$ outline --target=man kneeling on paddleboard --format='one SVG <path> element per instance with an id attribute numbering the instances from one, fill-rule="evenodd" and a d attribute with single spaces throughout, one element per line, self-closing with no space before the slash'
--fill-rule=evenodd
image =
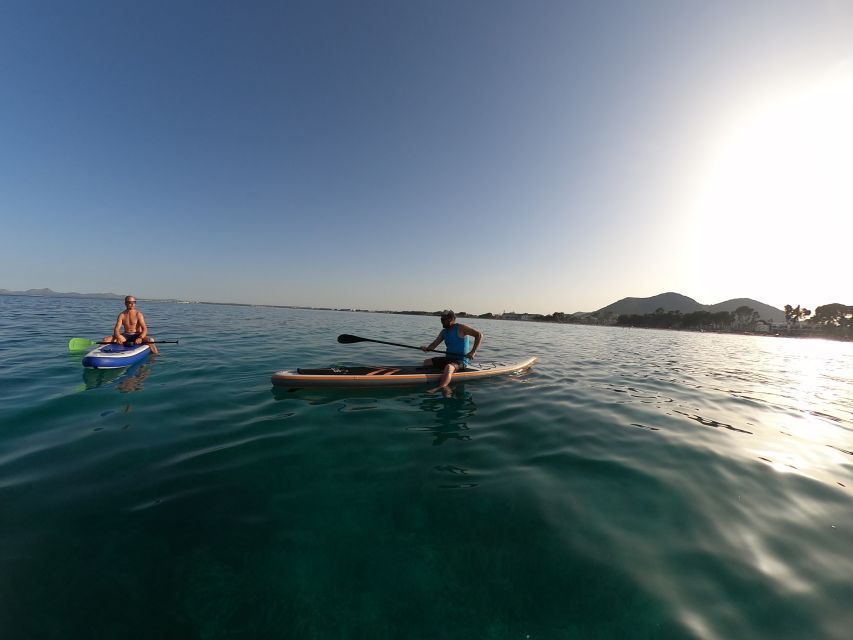
<path id="1" fill-rule="evenodd" d="M 144 343 L 148 344 L 153 355 L 159 353 L 152 337 L 148 335 L 148 329 L 141 311 L 136 308 L 136 298 L 129 294 L 124 300 L 126 309 L 118 315 L 112 336 L 104 336 L 103 342 L 108 343 L 115 342 L 119 344 L 130 342 L 137 345 Z"/>
<path id="2" fill-rule="evenodd" d="M 448 356 L 429 358 L 424 361 L 424 366 L 443 368 L 443 375 L 437 388 L 444 388 L 450 383 L 453 373 L 464 368 L 474 356 L 483 338 L 482 332 L 463 324 L 457 324 L 455 313 L 451 310 L 445 310 L 441 315 L 441 321 L 443 328 L 436 338 L 430 345 L 420 347 L 424 352 L 433 351 L 443 340 L 447 348 Z M 475 340 L 472 348 L 470 345 L 471 338 Z"/>

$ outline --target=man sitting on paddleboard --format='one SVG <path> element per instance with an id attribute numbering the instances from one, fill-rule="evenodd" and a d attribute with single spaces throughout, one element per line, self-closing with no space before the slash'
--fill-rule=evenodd
<path id="1" fill-rule="evenodd" d="M 126 309 L 118 315 L 112 336 L 105 336 L 102 341 L 108 343 L 115 342 L 122 345 L 128 342 L 138 345 L 145 343 L 149 345 L 152 354 L 159 354 L 152 337 L 148 336 L 148 330 L 142 312 L 136 308 L 136 300 L 134 296 L 128 295 L 124 300 Z"/>
<path id="2" fill-rule="evenodd" d="M 464 324 L 457 324 L 455 313 L 451 310 L 446 310 L 441 315 L 441 321 L 443 328 L 436 338 L 430 345 L 420 347 L 425 352 L 434 350 L 443 340 L 447 348 L 448 355 L 444 357 L 429 358 L 424 361 L 424 367 L 443 367 L 443 374 L 438 388 L 444 388 L 450 383 L 453 373 L 464 368 L 474 356 L 483 338 L 483 333 Z M 474 338 L 474 345 L 470 348 L 471 338 Z"/>

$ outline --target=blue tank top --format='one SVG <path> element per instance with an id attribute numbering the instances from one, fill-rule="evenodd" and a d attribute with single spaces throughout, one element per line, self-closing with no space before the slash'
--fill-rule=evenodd
<path id="1" fill-rule="evenodd" d="M 444 341 L 448 352 L 456 354 L 467 354 L 470 350 L 470 336 L 461 336 L 459 333 L 459 325 L 455 324 L 449 329 L 443 329 Z M 469 363 L 469 359 L 465 357 L 461 358 L 459 356 L 449 355 L 447 357 L 453 359 L 461 359 L 466 367 Z"/>

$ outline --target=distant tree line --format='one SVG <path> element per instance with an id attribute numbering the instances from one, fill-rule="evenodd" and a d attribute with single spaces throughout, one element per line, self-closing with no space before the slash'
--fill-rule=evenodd
<path id="1" fill-rule="evenodd" d="M 649 328 L 699 330 L 726 331 L 754 331 L 758 330 L 813 335 L 837 339 L 853 339 L 853 306 L 834 303 L 817 307 L 812 318 L 812 311 L 800 306 L 784 305 L 786 327 L 782 328 L 760 319 L 759 314 L 753 309 L 747 306 L 738 307 L 734 312 L 721 311 L 717 312 L 700 311 L 684 314 L 678 311 L 664 311 L 661 307 L 651 314 L 621 314 L 616 321 L 616 325 Z"/>
<path id="2" fill-rule="evenodd" d="M 711 312 L 702 310 L 684 314 L 679 311 L 666 311 L 659 307 L 654 313 L 618 315 L 611 311 L 588 314 L 567 314 L 563 312 L 555 312 L 547 315 L 510 313 L 500 314 L 486 313 L 478 315 L 462 311 L 457 313 L 458 318 L 506 319 L 573 324 L 613 325 L 646 328 L 718 331 L 758 331 L 817 336 L 838 339 L 853 339 L 853 306 L 835 303 L 816 307 L 814 312 L 799 305 L 795 307 L 788 305 L 784 306 L 785 326 L 776 325 L 761 319 L 758 312 L 746 305 L 738 307 L 734 312 L 723 311 Z M 394 313 L 440 316 L 441 311 L 403 311 Z"/>
<path id="3" fill-rule="evenodd" d="M 624 314 L 619 316 L 616 325 L 650 328 L 700 330 L 730 330 L 735 329 L 748 330 L 753 329 L 759 321 L 759 314 L 749 306 L 740 306 L 733 312 L 724 311 L 712 312 L 702 310 L 684 314 L 679 311 L 665 311 L 661 308 L 650 314 Z"/>
<path id="4" fill-rule="evenodd" d="M 844 339 L 853 339 L 853 306 L 838 303 L 819 306 L 815 309 L 814 313 L 810 310 L 800 306 L 785 305 L 784 310 L 787 323 L 792 327 L 796 326 L 825 337 Z"/>

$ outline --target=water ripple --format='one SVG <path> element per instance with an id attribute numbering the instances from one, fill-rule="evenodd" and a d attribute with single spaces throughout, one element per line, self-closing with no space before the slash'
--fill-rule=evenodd
<path id="1" fill-rule="evenodd" d="M 11 303 L 1 297 L 0 482 L 2 574 L 15 588 L 0 604 L 0 618 L 9 637 L 57 637 L 56 628 L 98 637 L 340 636 L 411 637 L 692 637 L 713 639 L 774 637 L 846 639 L 853 624 L 853 558 L 849 552 L 853 518 L 853 346 L 840 343 L 478 320 L 487 337 L 480 356 L 504 360 L 535 353 L 541 360 L 525 375 L 453 385 L 451 394 L 429 394 L 424 388 L 281 391 L 270 387 L 269 374 L 283 367 L 365 363 L 409 363 L 421 356 L 383 345 L 339 345 L 334 338 L 344 332 L 417 344 L 436 333 L 434 318 L 283 309 L 150 303 L 145 314 L 158 336 L 181 337 L 181 343 L 136 370 L 86 376 L 59 337 L 45 341 L 45 358 L 27 356 L 36 324 L 49 336 L 102 334 L 113 303 L 70 301 L 60 314 L 40 300 Z"/>

